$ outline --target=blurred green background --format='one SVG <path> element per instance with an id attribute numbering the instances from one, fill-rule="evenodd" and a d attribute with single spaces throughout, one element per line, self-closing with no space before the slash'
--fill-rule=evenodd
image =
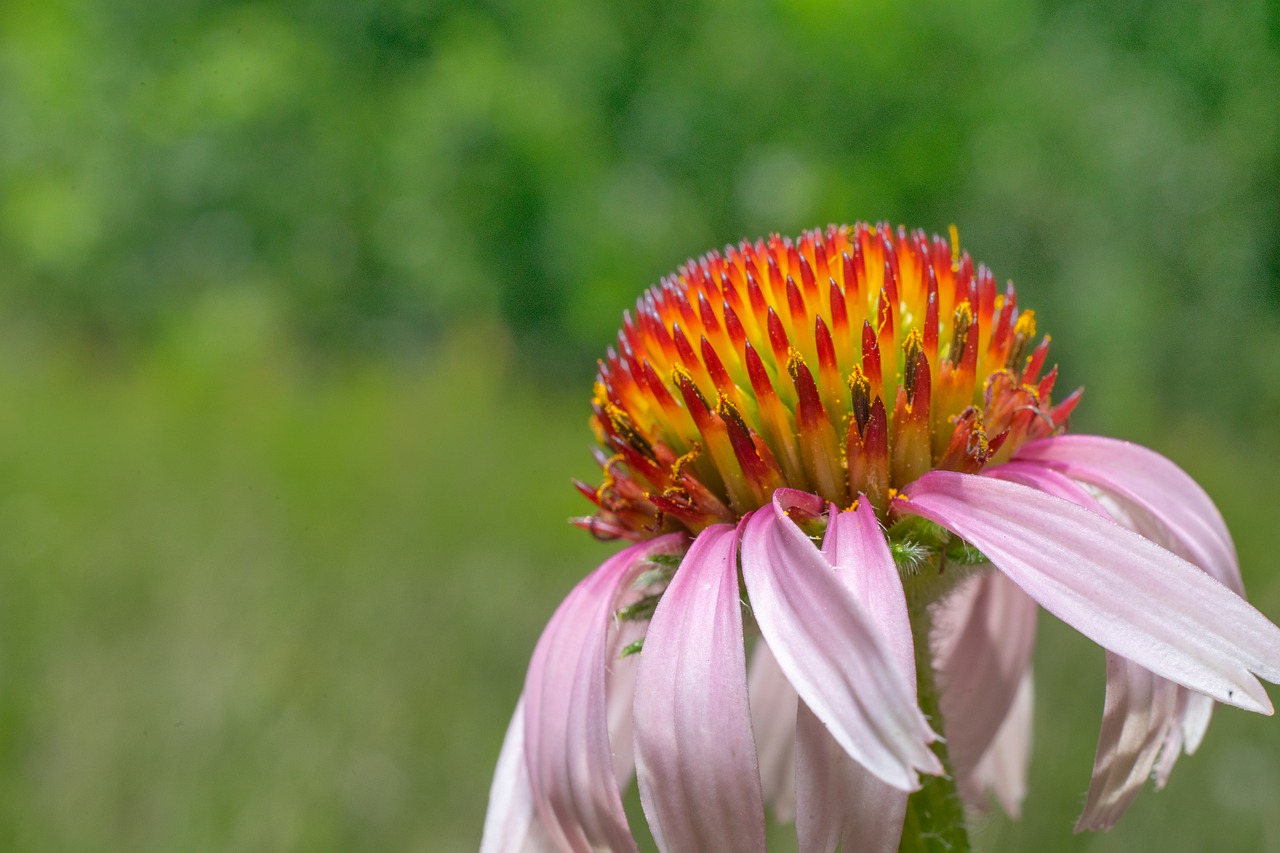
<path id="1" fill-rule="evenodd" d="M 1235 532 L 1250 593 L 1263 612 L 1280 617 L 1275 510 L 1280 450 L 1280 3 L 1121 2 L 751 2 L 294 0 L 277 4 L 136 0 L 0 0 L 0 849 L 28 851 L 466 851 L 477 846 L 492 766 L 536 636 L 564 592 L 611 551 L 565 523 L 586 508 L 568 478 L 592 476 L 586 415 L 593 364 L 639 291 L 688 257 L 739 238 L 839 221 L 886 219 L 941 232 L 955 222 L 967 249 L 1017 286 L 1052 336 L 1065 387 L 1088 386 L 1074 428 L 1132 438 L 1173 456 L 1209 489 Z M 1101 711 L 1103 653 L 1047 616 L 1037 654 L 1036 748 L 1023 820 L 985 819 L 980 837 L 986 850 L 1280 850 L 1280 722 L 1222 709 L 1201 752 L 1183 762 L 1166 792 L 1147 792 L 1111 834 L 1074 837 Z"/>

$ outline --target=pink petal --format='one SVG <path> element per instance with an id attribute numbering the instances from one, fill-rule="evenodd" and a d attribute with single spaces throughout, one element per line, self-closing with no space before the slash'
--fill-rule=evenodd
<path id="1" fill-rule="evenodd" d="M 748 687 L 753 731 L 757 745 L 764 802 L 772 807 L 775 819 L 781 822 L 789 822 L 795 819 L 795 760 L 797 697 L 795 691 L 782 672 L 764 639 L 759 639 L 756 644 L 748 670 Z"/>
<path id="2" fill-rule="evenodd" d="M 915 651 L 906 600 L 900 574 L 890 552 L 885 536 L 869 502 L 861 495 L 854 510 L 849 512 L 831 511 L 822 549 L 823 554 L 845 584 L 864 608 L 888 644 L 914 695 L 916 680 Z"/>
<path id="3" fill-rule="evenodd" d="M 743 574 L 758 625 L 784 673 L 802 699 L 849 755 L 884 781 L 905 791 L 919 787 L 917 770 L 940 774 L 942 767 L 927 745 L 935 738 L 914 700 L 913 689 L 898 661 L 898 656 L 846 582 L 781 508 L 781 489 L 772 506 L 759 510 L 744 526 L 742 559 Z M 860 531 L 859 536 L 881 536 L 877 527 Z"/>
<path id="4" fill-rule="evenodd" d="M 1102 725 L 1087 802 L 1075 828 L 1077 832 L 1110 828 L 1129 806 L 1151 773 L 1170 727 L 1175 725 L 1176 685 L 1115 654 L 1107 654 L 1107 686 Z"/>
<path id="5" fill-rule="evenodd" d="M 613 763 L 615 775 L 620 794 L 624 794 L 634 776 L 633 709 L 636 677 L 638 666 L 638 655 L 632 655 L 620 659 L 615 653 L 609 666 L 606 686 L 608 731 L 613 754 Z M 644 637 L 647 625 L 629 620 L 620 625 L 614 647 L 621 649 Z"/>
<path id="6" fill-rule="evenodd" d="M 1246 709 L 1271 713 L 1270 701 L 1251 671 L 1273 682 L 1280 679 L 1280 630 L 1241 598 L 1187 562 L 1146 539 L 1081 507 L 1023 485 L 991 478 L 935 470 L 909 485 L 899 510 L 925 517 L 967 539 L 1037 602 L 1100 645 L 1184 686 Z"/>
<path id="7" fill-rule="evenodd" d="M 554 850 L 540 824 L 535 813 L 524 757 L 524 703 L 522 698 L 517 705 L 505 737 L 491 789 L 480 849 L 480 853 L 508 853 L 512 851 L 523 853 L 550 853 Z"/>
<path id="8" fill-rule="evenodd" d="M 1202 568 L 1239 595 L 1244 593 L 1236 552 L 1222 516 L 1204 490 L 1179 467 L 1162 455 L 1136 444 L 1100 436 L 1068 435 L 1031 442 L 1020 448 L 1015 455 L 1017 460 L 1035 461 L 1061 471 L 1071 478 L 1090 483 L 1116 499 L 1134 513 L 1135 530 Z"/>
<path id="9" fill-rule="evenodd" d="M 969 775 L 959 781 L 962 795 L 970 803 L 981 802 L 987 790 L 992 792 L 1006 814 L 1015 819 L 1020 816 L 1021 805 L 1026 793 L 1026 780 L 1031 748 L 1033 697 L 1032 675 L 1029 668 L 1020 683 L 1013 702 L 991 745 Z"/>
<path id="10" fill-rule="evenodd" d="M 1125 517 L 1121 523 L 1194 563 L 1243 598 L 1244 590 L 1235 547 L 1220 513 L 1204 490 L 1172 461 L 1142 446 L 1105 437 L 1072 435 L 1052 438 L 1027 444 L 1018 451 L 1015 458 L 1032 460 L 1057 468 L 1069 476 L 1095 486 L 1119 506 Z M 1157 786 L 1163 786 L 1180 750 L 1193 753 L 1203 738 L 1213 711 L 1213 702 L 1198 695 L 1179 698 L 1179 731 L 1171 736 L 1157 770 Z"/>
<path id="11" fill-rule="evenodd" d="M 983 476 L 993 477 L 1029 486 L 1050 495 L 1069 501 L 1107 518 L 1112 517 L 1112 513 L 1080 484 L 1059 471 L 1038 463 L 1013 462 L 987 468 L 982 472 Z"/>
<path id="12" fill-rule="evenodd" d="M 821 722 L 804 704 L 800 703 L 796 720 L 796 743 L 797 827 L 800 853 L 832 853 L 843 840 L 845 850 L 863 853 L 893 853 L 899 849 L 909 794 L 880 780 L 850 758 Z"/>
<path id="13" fill-rule="evenodd" d="M 1184 752 L 1189 755 L 1194 753 L 1200 745 L 1208 726 L 1214 706 L 1213 699 L 1198 693 L 1189 693 L 1186 697 L 1186 708 L 1179 714 Z M 1163 787 L 1164 783 L 1158 779 L 1158 786 Z"/>
<path id="14" fill-rule="evenodd" d="M 1179 709 L 1185 709 L 1189 691 L 1116 654 L 1108 654 L 1106 687 L 1103 718 L 1086 805 L 1076 825 L 1076 832 L 1109 828 L 1122 816 L 1139 792 L 1161 756 L 1161 771 L 1166 778 L 1183 743 L 1178 719 Z M 1121 506 L 1107 507 L 1064 474 L 1041 463 L 1019 462 L 987 470 L 986 474 L 1022 483 L 1073 502 L 1104 517 L 1113 518 L 1131 529 L 1130 514 Z"/>
<path id="15" fill-rule="evenodd" d="M 641 800 L 659 849 L 664 851 L 765 850 L 763 797 L 750 721 L 737 568 L 737 531 L 732 525 L 713 525 L 700 533 L 663 596 L 651 620 L 637 675 L 635 710 L 635 747 Z"/>
<path id="16" fill-rule="evenodd" d="M 800 853 L 833 853 L 842 840 L 846 850 L 893 852 L 899 847 L 909 794 L 878 779 L 845 752 L 807 705 L 800 703 L 796 720 L 797 827 Z M 860 500 L 854 512 L 840 513 L 832 509 L 822 552 L 839 578 L 864 608 L 890 649 L 915 698 L 915 663 L 910 623 L 901 579 L 869 501 Z"/>
<path id="17" fill-rule="evenodd" d="M 680 552 L 688 541 L 681 535 L 668 535 L 632 546 L 612 557 L 574 588 L 556 611 L 535 647 L 524 689 L 525 757 L 534 806 L 549 837 L 562 850 L 585 851 L 602 846 L 623 852 L 636 850 L 622 807 L 610 737 L 606 677 L 620 650 L 613 613 L 639 596 L 631 587 L 650 555 Z"/>
<path id="18" fill-rule="evenodd" d="M 1208 727 L 1215 703 L 1208 697 L 1175 685 L 1177 693 L 1174 723 L 1167 728 L 1166 739 L 1153 773 L 1157 789 L 1163 789 L 1167 783 L 1173 768 L 1182 753 L 1193 754 L 1198 748 Z"/>
<path id="19" fill-rule="evenodd" d="M 1118 445 L 1120 459 L 1136 456 L 1137 465 L 1121 466 L 1118 473 L 1093 470 L 1089 464 L 1069 465 L 1062 462 L 1017 462 L 987 469 L 984 474 L 1020 482 L 1073 502 L 1114 520 L 1194 563 L 1196 557 L 1207 560 L 1225 542 L 1226 552 L 1218 551 L 1218 571 L 1210 573 L 1238 594 L 1243 594 L 1233 547 L 1217 512 L 1196 484 L 1168 460 L 1140 447 L 1123 442 L 1089 437 L 1088 447 L 1099 443 L 1104 450 Z M 1165 737 L 1155 774 L 1158 788 L 1164 786 L 1181 750 L 1193 752 L 1202 740 L 1211 717 L 1214 703 L 1210 698 L 1174 684 L 1177 700 L 1173 723 L 1146 715 L 1141 719 L 1158 723 L 1160 730 L 1140 737 L 1129 723 L 1127 738 Z M 1220 521 L 1203 547 L 1171 534 L 1168 519 L 1181 510 L 1166 506 L 1168 500 L 1162 485 L 1181 479 L 1182 495 Z M 1052 464 L 1074 473 L 1091 475 L 1094 487 L 1103 492 L 1105 505 L 1056 468 L 1045 467 Z M 1048 440 L 1036 443 L 1042 450 L 1058 448 L 1057 456 L 1070 457 L 1072 448 L 1082 446 L 1077 441 L 1053 445 Z M 1140 463 L 1150 462 L 1157 471 L 1165 469 L 1164 482 L 1153 482 Z M 1114 484 L 1127 478 L 1133 485 L 1117 490 Z M 1194 529 L 1196 525 L 1184 523 L 1181 527 Z M 1167 519 L 1163 522 L 1156 520 L 1157 515 Z M 1104 758 L 1100 752 L 1095 764 Z M 1152 687 L 1148 692 L 1165 689 Z M 1109 688 L 1116 680 L 1108 679 Z M 1089 461 L 1089 454 L 1079 454 Z"/>
<path id="20" fill-rule="evenodd" d="M 1038 605 L 1005 575 L 989 572 L 968 579 L 934 610 L 933 646 L 949 753 L 956 776 L 962 783 L 972 775 L 992 747 L 1025 682 L 1034 646 Z M 982 806 L 981 787 L 973 805 Z"/>

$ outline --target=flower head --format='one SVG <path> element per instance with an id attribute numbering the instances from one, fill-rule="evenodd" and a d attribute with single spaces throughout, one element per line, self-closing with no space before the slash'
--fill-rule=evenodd
<path id="1" fill-rule="evenodd" d="M 992 273 L 959 250 L 954 233 L 950 242 L 916 231 L 859 225 L 809 231 L 796 240 L 776 236 L 692 260 L 641 297 L 600 366 L 593 403 L 592 425 L 599 439 L 604 480 L 598 488 L 581 487 L 599 511 L 579 522 L 600 535 L 636 539 L 679 528 L 696 532 L 715 522 L 732 522 L 767 503 L 780 486 L 804 490 L 845 507 L 865 493 L 883 519 L 891 494 L 933 468 L 975 473 L 989 463 L 1004 461 L 1025 441 L 1059 432 L 1080 396 L 1074 393 L 1055 408 L 1050 400 L 1057 370 L 1044 371 L 1049 339 L 1037 341 L 1034 312 L 1019 311 L 1012 283 L 999 293 Z"/>
<path id="2" fill-rule="evenodd" d="M 860 224 L 740 245 L 687 264 L 643 296 L 601 365 L 592 405 L 603 483 L 579 486 L 597 512 L 577 522 L 600 537 L 636 540 L 580 582 L 556 611 L 537 645 L 494 779 L 482 850 L 637 850 L 620 798 L 635 773 L 649 829 L 663 851 L 763 850 L 765 805 L 780 819 L 795 819 L 801 850 L 897 849 L 905 824 L 964 843 L 963 803 L 982 809 L 989 791 L 1015 816 L 1023 795 L 1031 722 L 1031 650 L 1038 607 L 1067 622 L 1106 649 L 1107 691 L 1095 767 L 1079 829 L 1108 828 L 1153 773 L 1162 786 L 1179 754 L 1196 749 L 1216 701 L 1270 714 L 1271 706 L 1255 676 L 1280 681 L 1280 630 L 1245 601 L 1236 556 L 1222 519 L 1204 492 L 1168 459 L 1123 441 L 1063 434 L 1080 392 L 1051 401 L 1056 369 L 1045 370 L 1048 338 L 1036 342 L 1034 317 L 951 240 Z"/>

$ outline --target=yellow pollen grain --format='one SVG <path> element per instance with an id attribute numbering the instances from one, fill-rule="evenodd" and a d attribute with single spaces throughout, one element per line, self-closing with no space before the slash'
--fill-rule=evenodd
<path id="1" fill-rule="evenodd" d="M 739 410 L 724 392 L 720 392 L 718 398 L 716 410 L 719 415 L 725 419 L 732 419 L 737 426 L 745 433 L 749 432 L 748 427 Z"/>
<path id="2" fill-rule="evenodd" d="M 976 439 L 978 448 L 982 454 L 986 454 L 989 449 L 989 442 L 985 432 L 985 427 L 981 409 L 975 407 L 971 437 Z M 953 418 L 952 421 L 957 422 L 959 418 Z"/>
<path id="3" fill-rule="evenodd" d="M 917 379 L 918 363 L 919 359 L 924 358 L 922 336 L 918 329 L 912 329 L 903 344 L 904 358 L 904 384 L 908 391 L 909 400 L 908 411 L 910 411 L 910 404 L 914 403 L 915 387 Z"/>
<path id="4" fill-rule="evenodd" d="M 679 480 L 683 473 L 685 468 L 695 460 L 701 453 L 701 445 L 695 441 L 689 451 L 676 459 L 671 468 L 671 476 L 672 480 Z"/>
<path id="5" fill-rule="evenodd" d="M 625 435 L 634 430 L 634 426 L 629 415 L 621 408 L 611 403 L 605 403 L 604 410 L 614 428 Z"/>
<path id="6" fill-rule="evenodd" d="M 616 483 L 616 477 L 613 471 L 614 466 L 623 462 L 623 458 L 621 454 L 615 454 L 606 461 L 602 468 L 603 479 L 601 484 L 596 491 L 597 500 L 603 500 L 606 491 L 613 488 Z"/>
<path id="7" fill-rule="evenodd" d="M 1034 337 L 1036 329 L 1035 314 L 1034 310 L 1025 310 L 1020 313 L 1015 325 L 1015 334 L 1028 338 Z"/>
<path id="8" fill-rule="evenodd" d="M 684 366 L 677 364 L 672 367 L 672 380 L 673 384 L 676 389 L 682 389 L 683 382 L 687 382 L 689 387 L 706 408 L 710 409 L 705 397 L 695 382 L 691 373 Z"/>
<path id="9" fill-rule="evenodd" d="M 869 394 L 869 381 L 866 377 L 860 365 L 855 364 L 846 380 L 852 392 L 860 389 L 862 393 Z"/>
<path id="10" fill-rule="evenodd" d="M 968 341 L 968 333 L 972 327 L 973 319 L 972 311 L 968 301 L 964 301 L 955 309 L 953 317 L 953 335 L 950 347 L 950 360 L 952 364 L 958 367 L 963 359 Z"/>
<path id="11" fill-rule="evenodd" d="M 923 339 L 919 328 L 912 328 L 903 344 L 903 350 L 906 355 L 913 356 L 923 351 Z"/>
<path id="12" fill-rule="evenodd" d="M 798 379 L 799 371 L 799 367 L 805 363 L 801 354 L 795 347 L 788 347 L 787 371 L 794 382 Z"/>

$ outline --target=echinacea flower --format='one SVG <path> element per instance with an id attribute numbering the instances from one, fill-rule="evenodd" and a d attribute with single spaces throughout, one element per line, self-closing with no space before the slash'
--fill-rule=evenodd
<path id="1" fill-rule="evenodd" d="M 1078 829 L 1109 828 L 1152 774 L 1162 786 L 1179 754 L 1197 748 L 1216 702 L 1270 714 L 1272 707 L 1257 678 L 1280 681 L 1280 630 L 1245 601 L 1234 548 L 1221 517 L 1206 494 L 1172 462 L 1142 447 L 1106 438 L 1064 434 L 1079 391 L 1053 402 L 1056 367 L 1045 371 L 1049 338 L 1037 341 L 1035 318 L 951 240 L 859 224 L 739 245 L 689 263 L 644 294 L 600 366 L 592 410 L 603 483 L 578 486 L 597 508 L 578 523 L 600 537 L 633 540 L 570 591 L 538 641 L 494 778 L 481 850 L 637 851 L 621 799 L 634 774 L 652 838 L 663 851 L 763 851 L 766 805 L 782 820 L 795 819 L 801 850 L 896 850 L 902 838 L 943 835 L 965 850 L 963 803 L 979 809 L 990 792 L 1014 816 L 1020 808 L 1030 745 L 1032 645 L 1040 606 L 1106 649 L 1106 698 L 1093 775 Z"/>

